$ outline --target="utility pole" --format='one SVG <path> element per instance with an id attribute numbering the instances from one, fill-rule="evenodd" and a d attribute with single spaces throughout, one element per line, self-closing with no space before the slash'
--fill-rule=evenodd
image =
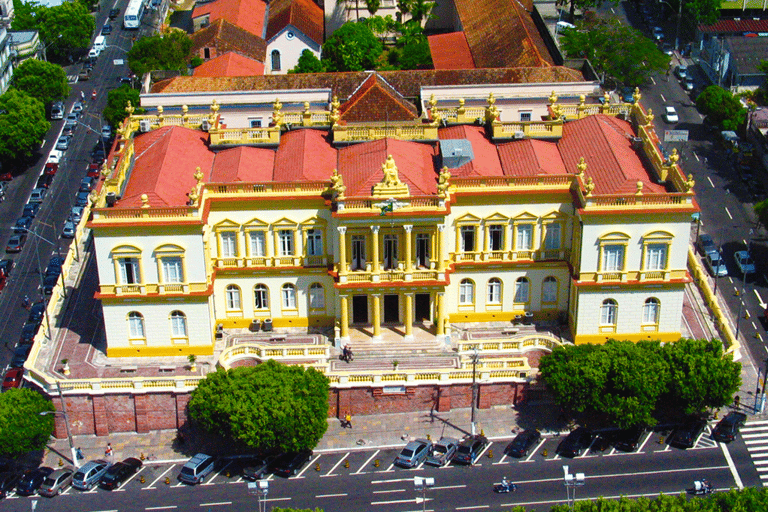
<path id="1" fill-rule="evenodd" d="M 471 435 L 474 437 L 476 434 L 476 411 L 477 393 L 476 372 L 476 368 L 478 360 L 478 349 L 476 345 L 473 350 L 472 363 L 472 396 L 471 419 Z"/>

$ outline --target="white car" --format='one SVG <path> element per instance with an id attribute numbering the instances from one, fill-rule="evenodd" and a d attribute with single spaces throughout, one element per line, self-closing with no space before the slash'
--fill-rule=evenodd
<path id="1" fill-rule="evenodd" d="M 679 122 L 679 118 L 677 113 L 674 107 L 670 106 L 666 106 L 665 109 L 664 118 L 667 123 L 675 123 Z"/>
<path id="2" fill-rule="evenodd" d="M 736 251 L 734 255 L 735 260 L 738 267 L 741 272 L 745 275 L 750 274 L 755 272 L 755 266 L 753 261 L 750 256 L 748 251 Z"/>
<path id="3" fill-rule="evenodd" d="M 719 251 L 715 252 L 709 253 L 704 257 L 705 264 L 708 268 L 712 275 L 716 277 L 724 277 L 728 276 L 728 272 L 726 264 Z"/>

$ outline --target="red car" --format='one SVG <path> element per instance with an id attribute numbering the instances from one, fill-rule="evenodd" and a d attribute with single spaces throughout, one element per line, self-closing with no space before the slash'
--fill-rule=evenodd
<path id="1" fill-rule="evenodd" d="M 6 374 L 2 384 L 2 392 L 6 391 L 12 388 L 20 388 L 23 380 L 24 370 L 23 368 L 11 368 Z"/>
<path id="2" fill-rule="evenodd" d="M 0 181 L 11 181 L 13 177 L 11 171 L 0 171 Z"/>
<path id="3" fill-rule="evenodd" d="M 88 166 L 86 174 L 87 177 L 98 178 L 100 174 L 100 167 L 97 163 L 93 163 Z"/>
<path id="4" fill-rule="evenodd" d="M 58 170 L 59 163 L 49 162 L 45 165 L 44 173 L 48 175 L 55 175 Z"/>

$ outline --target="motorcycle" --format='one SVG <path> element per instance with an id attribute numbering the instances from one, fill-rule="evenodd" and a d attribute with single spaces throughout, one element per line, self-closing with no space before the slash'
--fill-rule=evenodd
<path id="1" fill-rule="evenodd" d="M 690 493 L 696 495 L 707 495 L 713 493 L 713 487 L 711 483 L 705 479 L 701 479 L 703 480 L 698 480 L 694 481 L 694 485 L 692 489 L 689 490 Z"/>
<path id="2" fill-rule="evenodd" d="M 494 484 L 494 492 L 499 493 L 509 493 L 513 492 L 517 490 L 517 485 L 513 483 L 509 482 L 505 483 Z"/>

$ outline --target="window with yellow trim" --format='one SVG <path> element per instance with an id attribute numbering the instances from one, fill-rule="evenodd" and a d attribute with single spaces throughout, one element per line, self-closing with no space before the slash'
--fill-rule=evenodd
<path id="1" fill-rule="evenodd" d="M 493 278 L 488 281 L 487 292 L 487 304 L 501 304 L 502 288 L 502 284 L 500 279 L 496 278 Z"/>
<path id="2" fill-rule="evenodd" d="M 112 256 L 115 266 L 115 279 L 116 283 L 124 285 L 138 284 L 142 283 L 141 252 L 137 247 L 129 246 L 124 246 L 116 248 L 112 252 Z"/>
<path id="3" fill-rule="evenodd" d="M 599 243 L 599 249 L 600 253 L 599 260 L 599 271 L 604 272 L 623 272 L 625 268 L 626 256 L 626 248 L 629 242 L 629 236 L 622 233 L 611 233 L 600 238 Z"/>
<path id="4" fill-rule="evenodd" d="M 514 302 L 520 304 L 524 304 L 529 302 L 530 298 L 530 281 L 525 277 L 519 277 L 515 283 L 515 287 Z"/>
<path id="5" fill-rule="evenodd" d="M 262 257 L 266 256 L 266 230 L 249 230 L 248 233 L 249 247 L 250 257 Z"/>
<path id="6" fill-rule="evenodd" d="M 465 279 L 460 282 L 459 289 L 459 304 L 464 305 L 470 305 L 474 303 L 474 282 L 469 279 Z"/>
<path id="7" fill-rule="evenodd" d="M 228 285 L 226 288 L 226 306 L 228 311 L 242 311 L 241 292 L 240 288 L 236 285 Z"/>
<path id="8" fill-rule="evenodd" d="M 269 310 L 269 292 L 267 286 L 263 284 L 257 284 L 254 288 L 254 310 Z"/>
<path id="9" fill-rule="evenodd" d="M 673 236 L 670 232 L 658 231 L 649 234 L 643 237 L 643 269 L 649 271 L 661 271 L 668 269 L 669 252 L 669 248 L 672 242 Z"/>
<path id="10" fill-rule="evenodd" d="M 643 324 L 658 324 L 659 320 L 660 308 L 660 302 L 657 298 L 651 297 L 646 300 L 643 306 Z"/>
<path id="11" fill-rule="evenodd" d="M 183 338 L 188 338 L 187 319 L 186 315 L 182 311 L 175 310 L 170 314 L 171 328 L 171 332 L 172 338 L 176 339 Z"/>
<path id="12" fill-rule="evenodd" d="M 325 309 L 325 291 L 323 286 L 319 283 L 312 283 L 309 288 L 309 308 L 313 310 Z"/>
<path id="13" fill-rule="evenodd" d="M 600 321 L 601 325 L 606 326 L 616 326 L 617 322 L 618 304 L 614 299 L 607 299 L 603 301 L 601 306 L 600 317 Z"/>
<path id="14" fill-rule="evenodd" d="M 238 257 L 238 253 L 237 232 L 233 230 L 218 231 L 219 245 L 219 255 L 223 258 L 233 258 Z"/>
<path id="15" fill-rule="evenodd" d="M 142 314 L 138 312 L 134 311 L 129 313 L 127 317 L 129 328 L 129 339 L 145 339 L 145 331 L 144 318 Z"/>
<path id="16" fill-rule="evenodd" d="M 289 309 L 293 310 L 297 309 L 296 300 L 296 289 L 294 285 L 289 283 L 287 283 L 282 286 L 282 305 L 283 309 Z"/>
<path id="17" fill-rule="evenodd" d="M 557 279 L 551 276 L 548 276 L 543 280 L 542 285 L 542 303 L 546 303 L 550 304 L 558 302 L 558 289 L 559 287 Z"/>
<path id="18" fill-rule="evenodd" d="M 549 222 L 544 224 L 544 250 L 558 250 L 562 248 L 563 244 L 562 238 L 563 232 L 563 224 L 560 222 Z"/>

